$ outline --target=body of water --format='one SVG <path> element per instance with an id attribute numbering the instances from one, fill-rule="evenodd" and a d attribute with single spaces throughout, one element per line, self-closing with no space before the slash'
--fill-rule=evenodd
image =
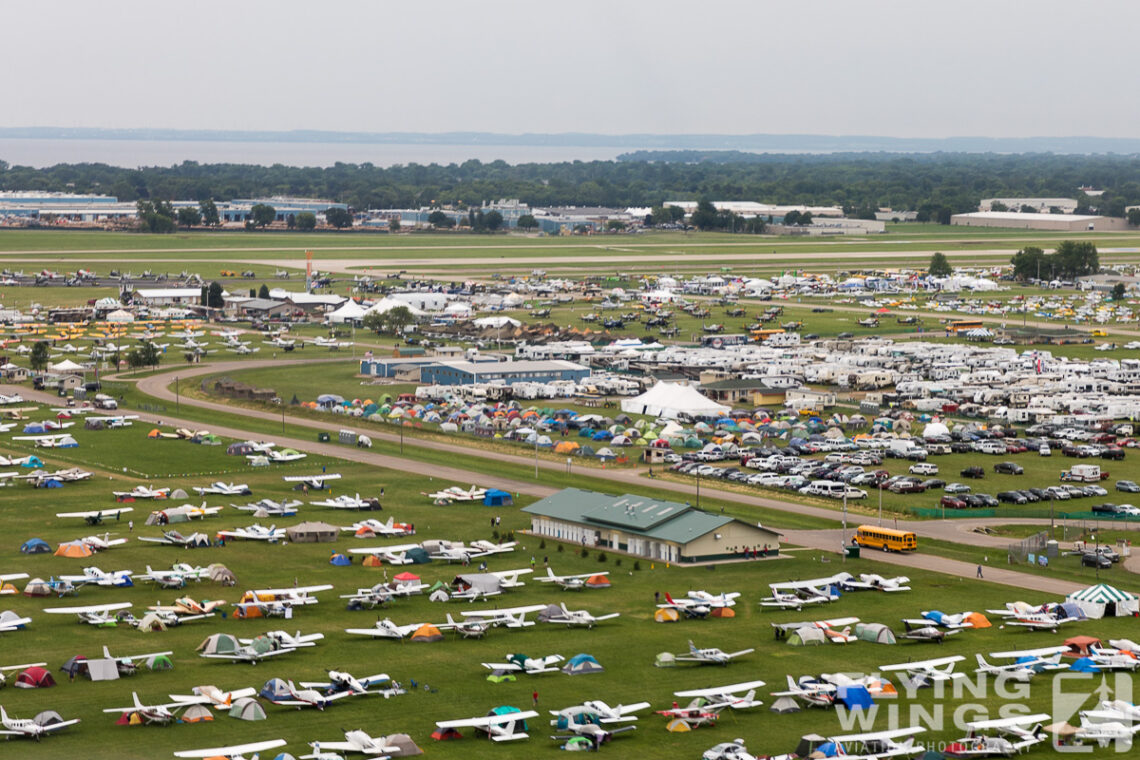
<path id="1" fill-rule="evenodd" d="M 382 168 L 399 164 L 456 164 L 473 159 L 488 162 L 502 159 L 510 164 L 610 160 L 632 149 L 627 147 L 598 147 L 507 145 L 458 145 L 288 142 L 88 139 L 44 139 L 0 138 L 0 159 L 10 164 L 40 168 L 62 163 L 103 163 L 119 167 L 169 166 L 189 160 L 201 163 L 228 163 L 327 167 L 337 163 L 371 163 Z"/>

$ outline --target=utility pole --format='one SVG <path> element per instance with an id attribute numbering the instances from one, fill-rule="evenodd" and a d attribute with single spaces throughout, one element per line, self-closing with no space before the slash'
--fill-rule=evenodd
<path id="1" fill-rule="evenodd" d="M 844 489 L 843 504 L 843 516 L 842 539 L 841 553 L 843 562 L 845 563 L 847 554 L 847 500 L 846 488 Z"/>
<path id="2" fill-rule="evenodd" d="M 176 406 L 176 413 L 180 407 L 179 379 L 176 375 L 175 382 Z"/>

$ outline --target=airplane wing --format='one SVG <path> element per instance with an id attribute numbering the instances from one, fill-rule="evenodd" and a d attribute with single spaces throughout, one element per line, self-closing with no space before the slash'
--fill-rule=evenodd
<path id="1" fill-rule="evenodd" d="M 180 758 L 208 758 L 221 756 L 230 757 L 240 754 L 266 751 L 285 746 L 287 742 L 282 739 L 276 739 L 240 745 L 174 752 L 174 756 Z"/>
<path id="2" fill-rule="evenodd" d="M 1070 651 L 1068 647 L 1061 646 L 1033 649 L 990 653 L 991 657 L 1000 659 L 1030 657 L 1042 657 Z"/>
<path id="3" fill-rule="evenodd" d="M 133 603 L 124 602 L 122 603 L 113 603 L 98 605 L 79 606 L 54 608 L 44 608 L 42 611 L 49 614 L 81 614 L 90 613 L 107 612 L 131 608 Z"/>
<path id="4" fill-rule="evenodd" d="M 727 653 L 724 655 L 726 659 L 731 659 L 752 653 L 756 650 L 752 648 L 747 649 L 729 653 Z"/>
<path id="5" fill-rule="evenodd" d="M 134 508 L 129 507 L 125 508 L 120 508 L 109 510 L 97 510 L 81 512 L 56 513 L 55 517 L 64 518 L 78 518 L 101 517 L 113 517 L 123 513 L 132 512 Z"/>
<path id="6" fill-rule="evenodd" d="M 826 737 L 832 741 L 838 743 L 894 739 L 903 737 L 912 736 L 925 731 L 926 729 L 920 726 L 909 727 L 878 732 L 832 736 Z"/>
<path id="7" fill-rule="evenodd" d="M 1018 716 L 1002 719 L 983 720 L 967 723 L 966 727 L 973 730 L 977 730 L 1011 728 L 1039 723 L 1044 723 L 1052 720 L 1052 715 L 1042 713 L 1040 714 Z"/>
<path id="8" fill-rule="evenodd" d="M 709 697 L 726 695 L 730 695 L 738 693 L 742 694 L 750 690 L 760 688 L 766 685 L 764 681 L 757 680 L 718 687 L 674 692 L 674 696 L 681 697 Z"/>

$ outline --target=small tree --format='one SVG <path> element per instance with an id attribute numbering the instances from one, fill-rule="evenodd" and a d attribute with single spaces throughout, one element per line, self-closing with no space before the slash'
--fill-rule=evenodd
<path id="1" fill-rule="evenodd" d="M 206 296 L 206 306 L 219 309 L 224 307 L 224 298 L 223 294 L 224 290 L 221 284 L 216 281 L 212 281 L 207 289 Z"/>
<path id="2" fill-rule="evenodd" d="M 951 266 L 946 256 L 940 252 L 935 252 L 932 256 L 928 267 L 928 271 L 931 276 L 938 277 L 947 277 L 951 275 L 953 271 Z"/>
<path id="3" fill-rule="evenodd" d="M 37 371 L 41 371 L 46 368 L 49 362 L 49 347 L 47 342 L 43 341 L 38 341 L 33 346 L 29 357 L 31 368 Z"/>
<path id="4" fill-rule="evenodd" d="M 199 207 L 201 214 L 202 223 L 208 226 L 217 226 L 220 222 L 220 218 L 218 210 L 215 203 L 212 199 L 207 199 L 199 203 Z"/>
<path id="5" fill-rule="evenodd" d="M 454 226 L 455 222 L 450 216 L 439 210 L 437 210 L 430 213 L 427 220 L 430 225 L 437 228 L 450 228 Z"/>
<path id="6" fill-rule="evenodd" d="M 1140 208 L 1132 208 L 1127 211 L 1127 221 L 1130 226 L 1136 227 L 1140 227 Z"/>
<path id="7" fill-rule="evenodd" d="M 1112 292 L 1112 299 L 1115 301 L 1123 301 L 1126 297 L 1126 288 L 1123 282 L 1119 282 L 1114 285 Z"/>
<path id="8" fill-rule="evenodd" d="M 276 208 L 267 204 L 259 203 L 252 206 L 250 212 L 250 218 L 254 226 L 261 227 L 267 226 L 276 220 Z"/>
<path id="9" fill-rule="evenodd" d="M 316 215 L 312 212 L 304 211 L 297 214 L 295 218 L 295 222 L 297 230 L 306 231 L 313 230 L 316 225 Z"/>
<path id="10" fill-rule="evenodd" d="M 177 213 L 178 224 L 188 229 L 192 227 L 200 225 L 202 221 L 202 215 L 198 208 L 190 207 L 180 207 Z"/>
<path id="11" fill-rule="evenodd" d="M 606 230 L 614 232 L 620 232 L 624 230 L 626 226 L 624 221 L 614 219 L 612 220 L 608 220 L 606 224 Z"/>
<path id="12" fill-rule="evenodd" d="M 501 213 L 495 209 L 483 216 L 483 225 L 487 231 L 494 232 L 501 228 L 503 223 L 503 217 Z"/>
<path id="13" fill-rule="evenodd" d="M 525 214 L 520 216 L 517 221 L 517 227 L 524 230 L 532 230 L 539 227 L 539 223 L 533 215 L 529 214 Z"/>
<path id="14" fill-rule="evenodd" d="M 389 232 L 399 232 L 401 229 L 401 220 L 394 218 L 388 220 L 388 228 Z"/>
<path id="15" fill-rule="evenodd" d="M 696 209 L 691 216 L 690 221 L 693 226 L 701 230 L 708 230 L 715 229 L 717 222 L 717 212 L 715 207 L 709 200 L 700 200 Z"/>
<path id="16" fill-rule="evenodd" d="M 384 328 L 385 321 L 382 313 L 376 312 L 369 312 L 362 318 L 362 324 L 364 328 L 380 334 Z"/>
<path id="17" fill-rule="evenodd" d="M 353 218 L 351 213 L 346 209 L 338 207 L 331 207 L 325 210 L 325 217 L 328 224 L 337 229 L 341 229 L 351 227 L 353 223 Z"/>
<path id="18" fill-rule="evenodd" d="M 270 299 L 270 294 L 268 286 L 263 283 L 258 291 L 258 298 L 265 299 Z"/>
<path id="19" fill-rule="evenodd" d="M 397 335 L 402 333 L 405 327 L 415 322 L 415 317 L 407 306 L 397 306 L 390 309 L 383 314 L 385 326 L 388 330 Z"/>

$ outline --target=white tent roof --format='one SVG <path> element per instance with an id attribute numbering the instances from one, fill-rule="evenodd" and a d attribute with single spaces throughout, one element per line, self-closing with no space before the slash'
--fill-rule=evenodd
<path id="1" fill-rule="evenodd" d="M 385 297 L 368 308 L 366 313 L 385 313 L 390 310 L 397 307 L 406 307 L 413 316 L 423 316 L 425 312 L 405 301 L 387 297 Z"/>
<path id="2" fill-rule="evenodd" d="M 342 323 L 349 320 L 354 320 L 361 319 L 367 311 L 364 308 L 350 299 L 341 306 L 328 315 L 329 321 L 333 323 Z"/>
<path id="3" fill-rule="evenodd" d="M 522 325 L 521 321 L 505 316 L 494 316 L 490 317 L 486 317 L 473 320 L 472 324 L 476 327 L 483 328 L 487 327 L 494 328 L 498 328 L 506 326 L 516 327 Z"/>
<path id="4" fill-rule="evenodd" d="M 105 320 L 111 322 L 132 322 L 136 320 L 131 313 L 121 309 L 110 312 L 106 315 Z"/>
<path id="5" fill-rule="evenodd" d="M 64 359 L 63 361 L 49 367 L 50 370 L 54 372 L 70 372 L 81 371 L 85 368 L 83 366 L 68 359 Z"/>
<path id="6" fill-rule="evenodd" d="M 639 396 L 622 400 L 621 405 L 622 411 L 628 413 L 644 414 L 671 419 L 684 415 L 692 417 L 722 415 L 731 411 L 730 407 L 718 404 L 709 399 L 690 386 L 662 382 L 658 382 L 654 387 Z"/>

